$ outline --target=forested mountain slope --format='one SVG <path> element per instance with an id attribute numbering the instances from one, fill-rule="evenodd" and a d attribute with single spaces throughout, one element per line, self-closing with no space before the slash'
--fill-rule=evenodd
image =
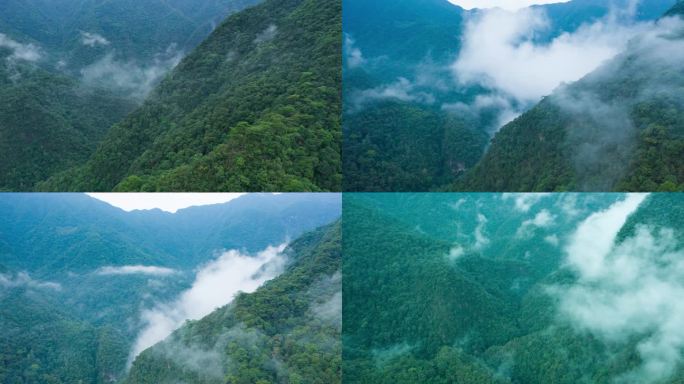
<path id="1" fill-rule="evenodd" d="M 0 321 L 0 377 L 7 383 L 100 383 L 117 382 L 122 379 L 133 346 L 149 323 L 146 313 L 175 305 L 184 292 L 191 291 L 201 277 L 215 273 L 226 263 L 238 272 L 244 264 L 259 262 L 259 253 L 271 246 L 278 246 L 339 218 L 341 208 L 340 195 L 319 194 L 315 196 L 295 194 L 243 196 L 224 204 L 188 208 L 172 214 L 156 210 L 126 212 L 84 195 L 46 194 L 6 194 L 0 197 L 0 300 L 3 314 Z M 254 276 L 223 277 L 238 286 L 241 279 L 259 278 Z M 270 266 L 264 265 L 256 275 L 271 276 Z M 297 248 L 307 252 L 309 242 L 302 240 Z M 230 301 L 228 296 L 220 305 Z"/>
<path id="2" fill-rule="evenodd" d="M 653 30 L 634 39 L 624 53 L 578 82 L 560 88 L 528 112 L 506 126 L 496 135 L 488 152 L 479 164 L 454 189 L 498 191 L 556 191 L 560 190 L 593 191 L 623 190 L 628 191 L 672 191 L 684 189 L 684 70 L 681 53 L 684 48 L 684 24 L 681 1 L 659 23 Z"/>
<path id="3" fill-rule="evenodd" d="M 351 0 L 345 3 L 344 92 L 343 147 L 344 189 L 354 191 L 425 191 L 443 188 L 472 170 L 487 150 L 491 136 L 512 116 L 533 107 L 536 102 L 518 100 L 487 85 L 487 79 L 474 83 L 462 83 L 463 74 L 458 72 L 455 65 L 461 56 L 465 44 L 474 37 L 468 35 L 468 30 L 491 11 L 480 10 L 466 11 L 446 1 L 373 1 Z M 520 38 L 536 48 L 531 52 L 552 52 L 565 43 L 553 44 L 555 38 L 570 43 L 591 29 L 611 31 L 602 20 L 616 20 L 633 10 L 626 25 L 657 19 L 673 4 L 675 0 L 660 0 L 637 2 L 635 8 L 628 7 L 628 1 L 573 0 L 569 2 L 532 7 L 548 21 L 541 27 Z M 511 33 L 526 24 L 525 17 L 514 18 L 510 15 L 495 22 L 502 30 Z M 508 53 L 489 51 L 494 48 L 505 51 L 506 47 L 489 47 L 479 47 L 493 58 Z M 497 30 L 492 29 L 492 39 L 497 40 Z M 510 31 L 504 28 L 513 25 L 518 26 Z M 597 22 L 599 27 L 586 27 Z"/>
<path id="4" fill-rule="evenodd" d="M 677 318 L 678 303 L 672 294 L 682 285 L 673 266 L 681 262 L 683 245 L 680 228 L 684 218 L 679 209 L 663 214 L 678 196 L 658 193 L 650 196 L 610 194 L 500 195 L 472 194 L 360 194 L 345 196 L 344 226 L 343 295 L 344 378 L 347 383 L 449 383 L 454 381 L 472 383 L 613 383 L 617 381 L 648 383 L 679 383 L 684 375 L 681 351 L 677 349 L 665 359 L 659 354 L 674 337 L 665 324 Z M 648 312 L 658 306 L 661 314 L 649 320 Z M 630 300 L 643 295 L 649 298 L 637 306 Z M 639 265 L 631 274 L 625 267 Z"/>
<path id="5" fill-rule="evenodd" d="M 45 60 L 52 65 L 62 61 L 67 72 L 77 74 L 86 66 L 94 63 L 108 53 L 114 52 L 117 59 L 124 62 L 134 60 L 142 64 L 150 61 L 170 47 L 182 51 L 190 50 L 200 43 L 227 15 L 255 4 L 259 0 L 148 0 L 144 1 L 124 0 L 101 1 L 95 0 L 86 0 L 75 2 L 71 0 L 5 0 L 0 5 L 0 32 L 17 39 L 40 46 L 50 56 Z"/>
<path id="6" fill-rule="evenodd" d="M 0 190 L 28 191 L 33 189 L 35 184 L 54 174 L 86 161 L 94 152 L 98 143 L 106 134 L 108 127 L 117 122 L 135 108 L 135 102 L 116 95 L 109 90 L 81 85 L 77 80 L 64 75 L 52 73 L 34 65 L 18 62 L 9 63 L 7 56 L 0 53 L 0 143 Z"/>
<path id="7" fill-rule="evenodd" d="M 93 156 L 85 165 L 56 176 L 39 187 L 46 190 L 134 190 L 157 191 L 180 190 L 209 191 L 226 190 L 241 191 L 340 190 L 340 64 L 341 4 L 339 0 L 300 0 L 276 1 L 270 0 L 230 17 L 220 26 L 164 80 L 142 107 L 111 129 Z"/>
<path id="8" fill-rule="evenodd" d="M 196 383 L 321 383 L 341 383 L 341 344 L 340 335 L 342 303 L 340 265 L 341 261 L 340 222 L 307 234 L 293 242 L 286 251 L 290 264 L 281 275 L 265 284 L 254 293 L 238 295 L 230 305 L 218 309 L 203 319 L 187 323 L 167 339 L 142 353 L 134 362 L 125 383 L 175 383 L 181 381 Z"/>

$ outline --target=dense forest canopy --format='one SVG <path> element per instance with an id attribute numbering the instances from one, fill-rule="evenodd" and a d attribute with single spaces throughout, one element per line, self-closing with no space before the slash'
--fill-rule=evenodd
<path id="1" fill-rule="evenodd" d="M 340 190 L 341 172 L 339 144 L 341 140 L 340 113 L 341 2 L 337 0 L 269 0 L 230 17 L 222 24 L 167 77 L 141 107 L 111 129 L 88 162 L 56 176 L 39 186 L 44 190 L 70 190 L 165 191 L 182 190 L 205 191 L 321 191 Z"/>
<path id="2" fill-rule="evenodd" d="M 57 194 L 6 194 L 0 197 L 0 305 L 2 309 L 0 347 L 0 376 L 3 383 L 107 383 L 124 381 L 127 366 L 139 351 L 162 339 L 149 336 L 152 331 L 164 336 L 182 325 L 185 319 L 198 319 L 229 302 L 237 291 L 251 292 L 264 282 L 301 264 L 312 263 L 305 271 L 297 270 L 292 292 L 281 287 L 276 293 L 312 299 L 312 308 L 324 304 L 303 289 L 319 279 L 325 281 L 322 270 L 334 275 L 334 263 L 324 257 L 335 257 L 335 242 L 320 245 L 318 240 L 324 231 L 313 231 L 338 219 L 341 213 L 340 195 L 327 194 L 245 195 L 224 204 L 186 208 L 174 214 L 158 210 L 126 212 L 85 195 Z M 318 325 L 321 337 L 334 334 L 334 329 Z M 332 282 L 320 296 L 335 295 Z M 314 320 L 301 318 L 302 326 L 316 327 L 305 322 Z M 316 347 L 318 341 L 310 341 L 308 348 Z M 300 311 L 291 316 L 306 315 Z"/>
<path id="3" fill-rule="evenodd" d="M 647 383 L 678 383 L 684 376 L 679 330 L 667 326 L 682 321 L 678 293 L 682 289 L 680 265 L 684 246 L 680 194 L 349 194 L 344 196 L 343 231 L 344 261 L 343 355 L 345 383 L 448 383 L 454 381 L 472 383 L 613 383 L 617 381 Z"/>
<path id="4" fill-rule="evenodd" d="M 84 1 L 70 8 L 71 0 L 6 1 L 0 7 L 0 44 L 0 96 L 7 101 L 0 113 L 0 147 L 6 147 L 0 171 L 0 189 L 18 191 L 34 190 L 65 191 L 220 191 L 339 191 L 341 187 L 340 126 L 341 96 L 341 0 L 273 1 L 242 0 L 164 1 Z"/>
<path id="5" fill-rule="evenodd" d="M 532 163 L 539 167 L 557 161 L 553 156 L 568 156 L 542 146 L 553 140 L 545 140 L 536 152 L 521 142 L 534 140 L 536 133 L 520 133 L 528 124 L 510 134 L 512 145 L 501 151 L 519 158 L 502 163 L 503 171 L 476 164 L 490 148 L 497 148 L 500 128 L 522 113 L 531 109 L 557 86 L 578 80 L 625 47 L 633 37 L 646 31 L 651 24 L 671 8 L 675 0 L 637 2 L 636 7 L 629 7 L 627 2 L 573 0 L 569 2 L 532 7 L 513 13 L 496 10 L 464 10 L 445 1 L 414 2 L 409 0 L 368 2 L 351 0 L 343 11 L 345 15 L 343 153 L 346 191 L 422 191 L 443 189 L 494 190 L 526 190 L 528 181 L 510 182 L 508 187 L 487 184 L 479 180 L 488 177 L 497 181 L 502 174 L 509 178 L 536 176 L 540 185 L 533 190 L 548 190 L 549 177 L 563 177 L 566 170 L 556 166 L 548 177 L 524 163 Z M 644 191 L 665 182 L 671 172 L 668 167 L 665 175 L 638 175 L 625 190 L 636 184 Z M 648 141 L 655 140 L 662 144 L 671 160 L 678 152 L 676 142 L 670 143 L 671 137 L 650 134 Z M 642 150 L 645 166 L 651 168 L 654 160 L 647 154 L 659 150 L 649 147 Z M 478 182 L 454 183 L 471 173 L 474 167 Z M 660 114 L 667 106 L 646 106 L 652 115 Z M 565 189 L 592 189 L 587 182 Z M 545 128 L 553 132 L 555 125 L 544 121 Z M 594 136 L 581 139 L 591 142 Z"/>
<path id="6" fill-rule="evenodd" d="M 576 83 L 560 88 L 528 112 L 506 126 L 496 135 L 488 152 L 482 160 L 462 182 L 457 182 L 453 188 L 458 190 L 517 191 L 682 191 L 684 187 L 684 71 L 680 53 L 684 48 L 684 23 L 680 2 L 655 27 L 635 38 L 625 52 Z"/>

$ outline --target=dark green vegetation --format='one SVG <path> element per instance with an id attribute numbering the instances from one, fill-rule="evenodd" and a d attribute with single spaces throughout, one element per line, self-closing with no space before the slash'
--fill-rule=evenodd
<path id="1" fill-rule="evenodd" d="M 144 1 L 128 0 L 99 1 L 95 0 L 74 1 L 70 0 L 5 0 L 0 5 L 0 32 L 26 43 L 36 43 L 49 54 L 47 61 L 53 65 L 63 59 L 67 64 L 66 72 L 77 74 L 81 68 L 100 59 L 105 53 L 115 51 L 117 59 L 125 61 L 132 60 L 148 62 L 171 46 L 182 51 L 190 50 L 200 43 L 227 15 L 255 4 L 258 0 L 148 0 Z M 83 33 L 99 34 L 109 42 L 90 46 L 82 43 Z"/>
<path id="2" fill-rule="evenodd" d="M 118 0 L 105 2 L 89 0 L 75 2 L 70 0 L 7 0 L 0 4 L 0 100 L 0 190 L 26 191 L 33 190 L 36 184 L 54 174 L 84 163 L 93 153 L 112 125 L 120 121 L 139 104 L 141 98 L 171 64 L 173 56 L 192 49 L 228 14 L 254 4 L 254 0 L 160 1 L 138 1 Z M 93 73 L 105 73 L 96 80 L 85 79 L 84 69 Z M 86 34 L 102 38 L 101 42 L 84 44 Z M 15 57 L 16 49 L 25 53 Z"/>
<path id="3" fill-rule="evenodd" d="M 578 275 L 566 265 L 566 249 L 576 228 L 592 214 L 603 211 L 625 197 L 618 194 L 556 194 L 552 195 L 434 194 L 348 194 L 344 196 L 343 231 L 344 306 L 343 311 L 343 370 L 345 383 L 502 383 L 517 384 L 540 383 L 613 383 L 642 366 L 647 359 L 636 345 L 652 331 L 637 333 L 625 341 L 615 337 L 610 342 L 574 323 L 561 309 L 560 300 L 552 288 L 563 290 L 577 285 Z M 681 229 L 684 221 L 680 194 L 657 194 L 648 197 L 629 218 L 615 238 L 616 245 L 628 242 L 641 225 L 675 230 L 675 257 L 680 257 L 684 240 Z M 679 364 L 674 372 L 659 381 L 654 371 L 649 379 L 628 378 L 625 382 L 680 383 L 684 375 L 684 369 Z M 551 221 L 537 220 L 540 225 L 524 224 L 547 214 Z M 669 293 L 659 287 L 648 300 L 656 300 L 660 292 Z M 586 302 L 585 306 L 599 311 L 601 306 Z M 628 297 L 614 306 L 630 305 Z"/>
<path id="4" fill-rule="evenodd" d="M 220 26 L 164 80 L 142 107 L 113 127 L 86 164 L 56 176 L 39 187 L 44 190 L 78 190 L 157 191 L 180 190 L 207 191 L 246 191 L 341 190 L 340 141 L 340 64 L 341 2 L 337 0 L 270 0 L 230 17 Z"/>
<path id="5" fill-rule="evenodd" d="M 562 191 L 566 190 L 679 191 L 684 190 L 684 70 L 680 57 L 669 56 L 670 52 L 680 52 L 684 44 L 684 21 L 665 20 L 658 31 L 635 39 L 625 53 L 578 82 L 557 91 L 534 108 L 506 126 L 496 135 L 486 156 L 454 189 L 485 191 Z M 683 14 L 680 2 L 668 15 Z"/>
<path id="6" fill-rule="evenodd" d="M 216 251 L 235 249 L 252 254 L 272 245 L 303 236 L 289 252 L 292 256 L 293 283 L 280 287 L 285 302 L 291 297 L 312 298 L 298 289 L 309 283 L 305 274 L 312 270 L 312 280 L 332 268 L 321 255 L 335 255 L 313 239 L 318 235 L 301 235 L 337 219 L 341 209 L 339 195 L 317 194 L 247 195 L 225 204 L 188 208 L 173 214 L 158 211 L 139 211 L 127 213 L 84 195 L 54 194 L 6 194 L 0 197 L 0 291 L 0 383 L 108 383 L 122 381 L 132 344 L 141 327 L 140 311 L 161 302 L 170 302 L 193 283 L 194 270 L 216 257 Z M 97 272 L 104 266 L 142 265 L 170 268 L 177 272 L 169 275 L 105 275 Z M 289 312 L 294 318 L 300 314 L 298 307 Z M 301 358 L 301 351 L 293 346 L 294 355 Z M 318 344 L 311 340 L 307 348 L 313 348 Z"/>
<path id="7" fill-rule="evenodd" d="M 44 180 L 51 175 L 86 161 L 94 152 L 98 142 L 106 135 L 107 128 L 134 109 L 135 102 L 116 96 L 107 90 L 81 86 L 76 80 L 64 75 L 51 73 L 35 66 L 15 63 L 11 66 L 6 65 L 6 57 L 0 50 L 0 137 L 0 190 L 32 190 L 35 183 Z"/>
<path id="8" fill-rule="evenodd" d="M 390 191 L 412 191 L 423 190 L 429 185 L 443 185 L 456 178 L 479 161 L 483 148 L 488 140 L 487 133 L 471 130 L 463 120 L 439 111 L 406 103 L 386 102 L 362 112 L 349 115 L 345 121 L 346 126 L 354 126 L 354 130 L 345 131 L 345 190 Z"/>
<path id="9" fill-rule="evenodd" d="M 305 235 L 292 243 L 286 251 L 290 258 L 290 263 L 283 274 L 265 284 L 254 293 L 238 295 L 230 305 L 218 309 L 201 320 L 189 322 L 170 337 L 141 354 L 134 362 L 126 383 L 151 383 L 158 384 L 183 382 L 194 383 L 256 384 L 277 383 L 309 383 L 332 384 L 341 382 L 341 279 L 340 275 L 341 251 L 340 223 L 336 223 Z"/>
<path id="10" fill-rule="evenodd" d="M 548 148 L 548 139 L 541 144 L 533 143 L 539 136 L 526 124 L 516 131 L 508 127 L 509 134 L 497 135 L 491 147 L 496 151 L 498 141 L 507 140 L 512 143 L 501 149 L 502 155 L 516 158 L 497 159 L 497 168 L 490 171 L 489 164 L 478 166 L 472 179 L 453 184 L 471 171 L 489 148 L 489 139 L 498 125 L 497 116 L 503 109 L 496 105 L 473 112 L 465 106 L 475 104 L 477 96 L 497 96 L 493 91 L 478 86 L 458 85 L 450 67 L 459 55 L 463 27 L 467 18 L 472 14 L 443 0 L 417 1 L 375 1 L 351 0 L 344 3 L 344 31 L 345 36 L 343 146 L 344 191 L 424 191 L 450 188 L 473 190 L 526 190 L 530 183 L 525 178 L 535 178 L 537 190 L 549 190 L 550 179 L 564 176 L 567 170 L 554 164 L 559 155 L 556 148 Z M 606 16 L 613 1 L 576 0 L 566 3 L 541 6 L 546 12 L 552 25 L 534 38 L 538 42 L 549 41 L 563 33 L 575 31 L 582 25 Z M 672 157 L 679 154 L 679 144 L 672 140 L 672 133 L 661 134 L 657 129 L 648 134 L 640 151 L 644 153 L 644 171 L 620 189 L 634 189 L 653 190 L 669 178 L 673 171 L 657 161 L 652 154 L 664 149 Z M 655 20 L 674 4 L 674 0 L 639 2 L 635 18 L 639 20 Z M 649 110 L 649 118 L 672 108 L 670 103 Z M 556 183 L 554 189 L 581 189 L 565 179 L 565 185 Z M 514 180 L 501 187 L 494 183 L 503 177 Z M 546 138 L 555 135 L 554 125 L 548 124 Z M 511 105 L 518 111 L 533 106 Z M 555 166 L 551 170 L 543 169 L 548 161 Z M 582 142 L 590 142 L 597 137 L 583 137 Z M 662 172 L 661 176 L 647 173 Z M 663 189 L 671 187 L 668 182 Z"/>

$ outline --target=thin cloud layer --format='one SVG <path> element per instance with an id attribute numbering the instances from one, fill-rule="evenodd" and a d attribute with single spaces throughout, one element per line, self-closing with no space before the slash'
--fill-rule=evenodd
<path id="1" fill-rule="evenodd" d="M 25 272 L 20 272 L 15 275 L 5 274 L 0 274 L 0 286 L 7 289 L 12 288 L 29 288 L 40 289 L 61 290 L 61 285 L 57 283 L 37 280 L 31 278 L 29 274 Z"/>
<path id="2" fill-rule="evenodd" d="M 166 276 L 171 275 L 178 272 L 173 269 L 162 267 L 155 266 L 133 265 L 128 265 L 126 266 L 109 266 L 103 267 L 98 269 L 95 273 L 99 275 L 125 275 L 138 274 L 160 276 Z"/>
<path id="3" fill-rule="evenodd" d="M 560 84 L 578 80 L 624 49 L 628 41 L 637 34 L 645 31 L 646 25 L 623 22 L 624 18 L 613 14 L 592 24 L 585 25 L 571 33 L 565 33 L 547 43 L 537 42 L 533 39 L 550 28 L 551 22 L 543 10 L 530 8 L 515 12 L 510 12 L 499 9 L 488 10 L 476 15 L 468 22 L 464 32 L 463 48 L 453 68 L 456 79 L 462 84 L 478 84 L 512 97 L 517 100 L 529 103 L 538 101 L 542 97 L 549 94 Z"/>
<path id="4" fill-rule="evenodd" d="M 38 61 L 41 57 L 41 53 L 39 48 L 33 44 L 22 44 L 8 37 L 7 35 L 0 33 L 0 48 L 9 49 L 12 53 L 8 56 L 7 60 L 20 60 L 32 62 Z"/>
<path id="5" fill-rule="evenodd" d="M 636 350 L 641 359 L 641 365 L 618 378 L 617 383 L 656 383 L 669 378 L 683 361 L 684 339 L 684 303 L 681 299 L 684 295 L 684 254 L 672 229 L 638 226 L 634 235 L 616 244 L 617 235 L 631 213 L 635 212 L 646 196 L 639 194 L 633 194 L 604 211 L 593 214 L 581 223 L 566 247 L 568 266 L 578 274 L 578 281 L 569 287 L 553 289 L 560 299 L 560 314 L 580 331 L 588 331 L 605 341 L 607 345 L 627 345 L 637 340 Z"/>
<path id="6" fill-rule="evenodd" d="M 82 80 L 87 84 L 102 86 L 118 90 L 127 94 L 133 98 L 141 100 L 145 98 L 166 74 L 178 64 L 183 56 L 181 52 L 176 52 L 172 45 L 163 55 L 158 55 L 152 63 L 142 65 L 132 61 L 119 61 L 112 51 L 99 60 L 81 70 Z"/>
<path id="7" fill-rule="evenodd" d="M 81 31 L 81 43 L 86 46 L 93 47 L 98 46 L 96 45 L 101 45 L 105 46 L 110 44 L 109 40 L 108 40 L 103 36 L 99 34 L 89 32 Z"/>
<path id="8" fill-rule="evenodd" d="M 135 342 L 130 354 L 129 363 L 142 351 L 167 337 L 187 320 L 198 319 L 207 315 L 217 308 L 230 303 L 238 292 L 253 292 L 265 282 L 275 277 L 280 273 L 285 262 L 285 257 L 282 253 L 287 245 L 283 244 L 277 247 L 269 247 L 255 255 L 247 255 L 235 250 L 231 250 L 224 253 L 215 260 L 206 265 L 198 271 L 192 287 L 179 295 L 178 299 L 169 303 L 161 303 L 150 309 L 142 311 L 141 320 L 144 325 Z"/>

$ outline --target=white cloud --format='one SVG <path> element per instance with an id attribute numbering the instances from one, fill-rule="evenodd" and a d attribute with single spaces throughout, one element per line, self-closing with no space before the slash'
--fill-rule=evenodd
<path id="1" fill-rule="evenodd" d="M 615 237 L 626 221 L 628 217 L 641 203 L 647 195 L 641 194 L 629 194 L 627 198 L 614 204 L 607 209 L 593 214 L 583 221 L 571 238 L 566 250 L 570 264 L 576 266 L 583 275 L 591 277 L 601 273 L 605 257 L 613 246 Z"/>
<path id="2" fill-rule="evenodd" d="M 571 0 L 449 0 L 450 2 L 467 10 L 475 9 L 500 8 L 510 10 L 516 10 L 535 5 L 539 5 L 568 2 Z"/>
<path id="3" fill-rule="evenodd" d="M 544 238 L 545 241 L 551 245 L 555 246 L 559 246 L 558 245 L 560 241 L 557 235 L 553 234 L 555 235 L 549 235 Z"/>
<path id="4" fill-rule="evenodd" d="M 90 47 L 94 47 L 98 45 L 102 45 L 105 46 L 111 43 L 103 36 L 96 33 L 81 31 L 81 42 L 82 44 Z"/>
<path id="5" fill-rule="evenodd" d="M 273 24 L 271 24 L 263 31 L 258 34 L 257 35 L 254 41 L 254 43 L 259 44 L 269 41 L 273 39 L 274 39 L 277 34 L 278 30 L 277 26 Z"/>
<path id="6" fill-rule="evenodd" d="M 484 232 L 484 229 L 487 222 L 487 218 L 482 214 L 478 212 L 477 219 L 478 223 L 476 227 L 474 235 L 475 237 L 475 242 L 473 246 L 474 249 L 479 250 L 483 248 L 488 245 L 490 240 L 487 238 Z"/>
<path id="7" fill-rule="evenodd" d="M 431 104 L 435 102 L 434 96 L 429 93 L 417 90 L 415 85 L 409 80 L 403 77 L 399 77 L 396 82 L 374 88 L 359 91 L 355 91 L 352 95 L 351 99 L 354 109 L 360 108 L 365 104 L 371 102 L 392 99 L 407 102 L 414 102 L 426 104 Z"/>
<path id="8" fill-rule="evenodd" d="M 56 283 L 37 280 L 31 278 L 29 274 L 25 272 L 20 272 L 13 276 L 9 274 L 0 274 L 0 286 L 7 288 L 17 288 L 24 287 L 29 288 L 44 289 L 59 290 L 62 288 L 60 284 Z"/>
<path id="9" fill-rule="evenodd" d="M 103 267 L 98 269 L 95 273 L 99 275 L 121 275 L 140 274 L 147 275 L 164 276 L 171 275 L 178 272 L 173 269 L 162 267 L 153 266 L 135 265 L 128 265 L 126 266 L 109 266 Z"/>
<path id="10" fill-rule="evenodd" d="M 287 245 L 283 244 L 277 247 L 269 247 L 255 255 L 247 255 L 235 250 L 227 251 L 217 258 L 200 269 L 191 288 L 185 291 L 173 302 L 158 305 L 151 309 L 147 309 L 142 312 L 141 319 L 144 325 L 135 342 L 130 355 L 129 362 L 133 360 L 139 353 L 167 337 L 187 320 L 198 319 L 207 315 L 217 308 L 231 302 L 238 292 L 253 292 L 266 281 L 271 279 L 279 274 L 284 264 L 285 257 L 282 253 Z"/>
<path id="11" fill-rule="evenodd" d="M 516 235 L 519 237 L 525 237 L 530 235 L 535 228 L 543 228 L 551 226 L 554 222 L 555 216 L 551 214 L 548 210 L 544 209 L 536 214 L 534 218 L 523 221 L 521 225 L 518 229 Z"/>
<path id="12" fill-rule="evenodd" d="M 504 193 L 501 198 L 505 201 L 511 199 L 514 201 L 515 209 L 520 212 L 528 212 L 531 208 L 533 206 L 543 198 L 550 194 L 544 193 Z"/>
<path id="13" fill-rule="evenodd" d="M 451 248 L 448 255 L 447 254 L 447 258 L 450 262 L 454 262 L 458 260 L 463 256 L 465 255 L 465 249 L 460 245 L 456 244 Z"/>
<path id="14" fill-rule="evenodd" d="M 601 268 L 588 275 L 582 273 L 578 284 L 563 292 L 561 307 L 578 328 L 589 331 L 611 343 L 629 344 L 635 337 L 638 341 L 637 349 L 642 361 L 641 366 L 623 375 L 617 382 L 656 383 L 669 377 L 683 360 L 681 352 L 684 348 L 684 330 L 681 326 L 684 321 L 684 303 L 681 299 L 684 294 L 684 253 L 677 246 L 672 230 L 655 231 L 645 227 L 639 227 L 635 235 L 602 255 Z M 578 270 L 584 269 L 579 265 Z"/>
<path id="15" fill-rule="evenodd" d="M 41 57 L 41 53 L 39 48 L 33 44 L 22 44 L 8 37 L 7 35 L 0 33 L 0 48 L 4 48 L 8 49 L 12 51 L 11 55 L 7 58 L 10 60 L 20 60 L 33 62 L 38 61 Z"/>
<path id="16" fill-rule="evenodd" d="M 564 33 L 547 43 L 535 42 L 535 37 L 549 29 L 551 22 L 542 9 L 527 8 L 515 13 L 499 9 L 486 10 L 473 16 L 466 24 L 462 51 L 453 66 L 454 75 L 461 84 L 479 84 L 521 103 L 535 103 L 563 83 L 578 80 L 624 49 L 628 41 L 637 34 L 645 31 L 649 24 L 630 23 L 631 16 L 622 11 L 615 11 L 606 17 L 591 24 L 587 24 L 570 33 Z"/>
<path id="17" fill-rule="evenodd" d="M 362 52 L 359 48 L 355 46 L 355 41 L 349 35 L 345 34 L 344 50 L 345 54 L 346 63 L 349 68 L 356 68 L 362 66 L 366 61 L 363 56 Z"/>
<path id="18" fill-rule="evenodd" d="M 618 378 L 617 383 L 657 383 L 668 378 L 683 361 L 684 339 L 684 303 L 681 299 L 684 295 L 684 254 L 672 229 L 637 226 L 634 235 L 616 244 L 616 236 L 631 213 L 639 207 L 645 196 L 635 194 L 601 212 L 595 213 L 581 223 L 566 247 L 568 266 L 578 273 L 578 282 L 568 287 L 555 287 L 551 291 L 560 298 L 560 312 L 580 331 L 588 331 L 603 340 L 609 345 L 628 346 L 636 341 L 636 349 L 641 359 L 641 365 Z"/>
<path id="19" fill-rule="evenodd" d="M 197 206 L 224 203 L 232 200 L 244 194 L 242 193 L 88 193 L 89 196 L 105 202 L 111 205 L 122 209 L 126 211 L 158 209 L 169 212 L 174 213 L 181 209 L 193 206 Z"/>
<path id="20" fill-rule="evenodd" d="M 111 52 L 96 62 L 82 69 L 81 72 L 82 80 L 87 83 L 113 88 L 127 93 L 132 97 L 141 100 L 145 98 L 165 75 L 179 63 L 183 56 L 182 52 L 176 52 L 173 45 L 163 54 L 157 55 L 153 62 L 148 64 L 141 64 L 131 61 L 121 61 L 115 58 L 115 54 Z"/>

